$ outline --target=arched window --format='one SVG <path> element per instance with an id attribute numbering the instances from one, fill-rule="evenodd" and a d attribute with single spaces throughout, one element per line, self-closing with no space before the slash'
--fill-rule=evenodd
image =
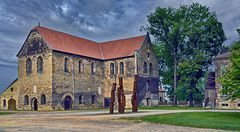
<path id="1" fill-rule="evenodd" d="M 147 64 L 148 63 L 144 62 L 144 67 L 143 72 L 146 73 L 147 73 Z"/>
<path id="2" fill-rule="evenodd" d="M 69 63 L 69 59 L 67 58 L 65 58 L 64 63 L 64 72 L 69 72 L 69 67 L 68 69 L 69 65 L 68 67 Z"/>
<path id="3" fill-rule="evenodd" d="M 95 100 L 96 96 L 94 95 L 92 95 L 92 104 L 95 104 Z"/>
<path id="4" fill-rule="evenodd" d="M 94 62 L 92 62 L 91 65 L 91 75 L 94 75 L 96 70 L 96 68 Z"/>
<path id="5" fill-rule="evenodd" d="M 78 72 L 81 73 L 82 73 L 82 62 L 83 61 L 79 60 L 78 65 Z"/>
<path id="6" fill-rule="evenodd" d="M 81 94 L 79 97 L 79 104 L 83 104 L 83 96 Z"/>
<path id="7" fill-rule="evenodd" d="M 115 74 L 115 68 L 114 63 L 111 63 L 110 66 L 110 74 L 113 75 Z"/>
<path id="8" fill-rule="evenodd" d="M 24 98 L 24 105 L 29 105 L 29 100 L 28 95 L 25 95 Z"/>
<path id="9" fill-rule="evenodd" d="M 41 97 L 41 104 L 44 105 L 46 104 L 46 97 L 44 93 Z"/>
<path id="10" fill-rule="evenodd" d="M 84 63 L 82 63 L 82 73 L 84 73 L 85 67 Z"/>
<path id="11" fill-rule="evenodd" d="M 146 91 L 149 91 L 150 89 L 149 90 L 150 82 L 151 81 L 147 80 L 146 85 Z"/>
<path id="12" fill-rule="evenodd" d="M 148 52 L 147 55 L 148 59 L 150 56 L 150 52 Z"/>
<path id="13" fill-rule="evenodd" d="M 37 60 L 37 71 L 38 73 L 42 73 L 43 71 L 43 60 L 41 56 L 39 56 Z"/>
<path id="14" fill-rule="evenodd" d="M 124 74 L 124 63 L 122 62 L 120 62 L 120 74 Z"/>
<path id="15" fill-rule="evenodd" d="M 152 75 L 153 73 L 153 66 L 151 62 L 149 65 L 149 74 Z"/>
<path id="16" fill-rule="evenodd" d="M 26 71 L 27 75 L 31 74 L 32 72 L 32 63 L 30 58 L 29 57 L 26 61 Z"/>
<path id="17" fill-rule="evenodd" d="M 4 98 L 3 103 L 3 107 L 6 107 L 6 100 Z"/>

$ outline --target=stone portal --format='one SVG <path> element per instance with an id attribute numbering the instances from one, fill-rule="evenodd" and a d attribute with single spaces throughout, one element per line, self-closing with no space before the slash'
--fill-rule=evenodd
<path id="1" fill-rule="evenodd" d="M 72 101 L 73 103 L 71 96 L 66 96 L 64 100 L 64 109 L 67 110 L 71 110 L 72 108 Z"/>

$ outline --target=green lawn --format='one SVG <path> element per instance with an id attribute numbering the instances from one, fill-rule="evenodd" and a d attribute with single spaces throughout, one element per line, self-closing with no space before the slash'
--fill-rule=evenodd
<path id="1" fill-rule="evenodd" d="M 139 107 L 139 110 L 198 110 L 207 109 L 205 108 L 199 107 L 195 107 L 181 106 L 152 106 L 150 107 Z"/>
<path id="2" fill-rule="evenodd" d="M 179 113 L 160 115 L 148 116 L 140 118 L 138 118 L 135 120 L 142 121 L 146 121 L 154 123 L 168 124 L 173 125 L 182 126 L 186 126 L 202 128 L 211 128 L 215 129 L 232 130 L 240 131 L 240 113 L 220 112 L 187 112 L 185 113 Z"/>
<path id="3" fill-rule="evenodd" d="M 1 115 L 14 114 L 14 112 L 0 112 L 0 117 Z"/>

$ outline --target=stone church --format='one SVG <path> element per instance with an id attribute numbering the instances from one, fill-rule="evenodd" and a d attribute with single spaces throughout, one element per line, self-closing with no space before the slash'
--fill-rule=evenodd
<path id="1" fill-rule="evenodd" d="M 18 60 L 18 78 L 12 82 L 0 96 L 0 109 L 19 110 L 67 110 L 76 109 L 109 107 L 111 93 L 112 83 L 117 82 L 119 77 L 123 77 L 123 85 L 126 98 L 126 108 L 131 108 L 131 102 L 133 90 L 134 79 L 134 75 L 139 75 L 138 82 L 137 99 L 139 105 L 158 105 L 159 101 L 159 91 L 158 86 L 159 82 L 158 65 L 158 60 L 154 54 L 151 41 L 147 32 L 147 35 L 104 42 L 96 42 L 68 34 L 44 27 L 38 26 L 32 29 L 26 39 L 21 49 L 17 54 Z"/>

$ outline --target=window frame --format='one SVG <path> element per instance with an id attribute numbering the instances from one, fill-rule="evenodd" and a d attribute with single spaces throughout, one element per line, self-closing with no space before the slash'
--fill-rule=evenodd
<path id="1" fill-rule="evenodd" d="M 110 75 L 114 75 L 115 73 L 115 64 L 114 63 L 110 63 Z"/>
<path id="2" fill-rule="evenodd" d="M 26 63 L 26 74 L 28 75 L 32 74 L 32 60 L 29 58 L 27 58 Z"/>
<path id="3" fill-rule="evenodd" d="M 43 67 L 44 69 L 43 64 L 43 59 L 40 55 L 37 59 L 37 73 L 41 74 L 42 72 L 43 74 Z"/>
<path id="4" fill-rule="evenodd" d="M 41 96 L 41 105 L 46 105 L 47 100 L 46 102 L 46 96 L 47 95 L 43 94 Z"/>
<path id="5" fill-rule="evenodd" d="M 124 62 L 120 62 L 119 66 L 120 64 L 120 73 L 122 76 L 125 72 L 125 69 Z"/>
<path id="6" fill-rule="evenodd" d="M 146 74 L 147 74 L 148 68 L 147 62 L 144 62 L 143 69 L 143 73 Z"/>
<path id="7" fill-rule="evenodd" d="M 29 97 L 30 96 L 26 95 L 24 97 L 24 105 L 29 105 Z"/>
<path id="8" fill-rule="evenodd" d="M 65 73 L 69 73 L 69 58 L 65 57 L 64 60 L 64 71 Z"/>

